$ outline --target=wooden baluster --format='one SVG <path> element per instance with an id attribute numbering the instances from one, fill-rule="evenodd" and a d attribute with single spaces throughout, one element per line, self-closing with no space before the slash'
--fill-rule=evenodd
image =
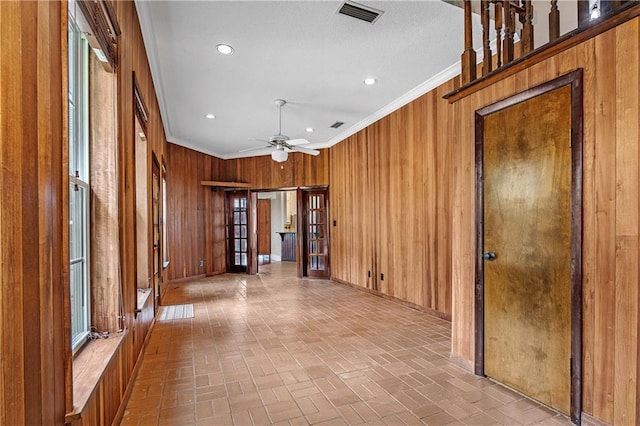
<path id="1" fill-rule="evenodd" d="M 492 71 L 492 54 L 490 46 L 489 32 L 490 28 L 490 11 L 489 7 L 490 5 L 488 0 L 481 0 L 481 19 L 482 27 L 483 55 L 483 59 L 482 74 L 485 75 Z"/>
<path id="2" fill-rule="evenodd" d="M 560 34 L 560 16 L 559 11 L 557 5 L 557 0 L 551 0 L 551 9 L 549 15 L 549 42 L 559 38 Z"/>
<path id="3" fill-rule="evenodd" d="M 587 0 L 577 0 L 578 16 L 578 27 L 582 27 L 590 22 L 590 18 L 589 1 Z"/>
<path id="4" fill-rule="evenodd" d="M 505 34 L 503 42 L 503 63 L 506 64 L 511 62 L 514 58 L 514 41 L 513 39 L 515 31 L 515 18 L 513 9 L 510 6 L 510 0 L 504 0 L 503 5 L 503 9 L 505 25 Z"/>
<path id="5" fill-rule="evenodd" d="M 497 61 L 496 68 L 500 68 L 502 64 L 502 34 L 503 18 L 503 14 L 502 3 L 498 2 L 494 4 L 495 29 L 496 35 L 496 51 Z"/>
<path id="6" fill-rule="evenodd" d="M 472 25 L 472 19 L 471 15 L 472 11 L 471 6 L 471 0 L 464 0 L 464 19 L 465 41 L 465 49 L 461 57 L 462 69 L 462 74 L 461 76 L 463 85 L 471 82 L 476 79 L 476 70 L 477 66 L 476 61 L 476 53 L 473 48 Z"/>
<path id="7" fill-rule="evenodd" d="M 534 47 L 534 41 L 533 14 L 533 6 L 531 0 L 523 0 L 524 12 L 524 18 L 523 25 L 521 33 L 521 38 L 522 50 L 523 55 L 528 53 L 532 51 Z"/>

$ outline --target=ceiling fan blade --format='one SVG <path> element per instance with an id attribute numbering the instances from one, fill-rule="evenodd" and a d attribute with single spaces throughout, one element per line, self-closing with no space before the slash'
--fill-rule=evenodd
<path id="1" fill-rule="evenodd" d="M 293 151 L 301 152 L 307 154 L 316 156 L 319 155 L 320 151 L 313 149 L 305 148 L 297 146 L 292 146 L 288 149 L 290 149 Z"/>
<path id="2" fill-rule="evenodd" d="M 254 141 L 258 141 L 268 143 L 270 143 L 270 141 L 264 139 L 256 138 L 249 138 L 246 140 Z"/>
<path id="3" fill-rule="evenodd" d="M 240 150 L 237 152 L 241 152 L 240 153 L 253 151 L 267 149 L 271 148 L 271 145 L 265 145 L 267 146 L 262 146 L 249 148 Z"/>
<path id="4" fill-rule="evenodd" d="M 303 138 L 300 138 L 296 139 L 289 140 L 286 142 L 290 145 L 300 145 L 307 144 L 311 143 L 307 140 Z"/>

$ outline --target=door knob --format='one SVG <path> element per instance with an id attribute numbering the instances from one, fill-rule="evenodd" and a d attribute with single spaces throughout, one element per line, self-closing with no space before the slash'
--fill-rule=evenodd
<path id="1" fill-rule="evenodd" d="M 496 259 L 496 254 L 493 252 L 487 252 L 482 255 L 483 259 L 488 261 L 492 261 Z"/>

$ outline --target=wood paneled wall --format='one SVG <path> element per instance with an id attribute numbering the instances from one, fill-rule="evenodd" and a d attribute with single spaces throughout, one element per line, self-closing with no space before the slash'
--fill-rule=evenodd
<path id="1" fill-rule="evenodd" d="M 275 163 L 270 156 L 264 156 L 225 160 L 224 165 L 223 180 L 248 182 L 252 184 L 252 189 L 273 189 L 325 185 L 329 184 L 329 150 L 323 149 L 317 157 L 299 153 L 290 153 L 287 161 L 283 163 Z"/>
<path id="2" fill-rule="evenodd" d="M 0 251 L 2 258 L 0 297 L 1 370 L 0 381 L 0 424 L 64 424 L 66 412 L 72 409 L 72 389 L 70 351 L 68 293 L 69 289 L 68 226 L 67 107 L 67 2 L 25 2 L 0 2 L 0 167 L 1 202 L 0 207 Z M 135 9 L 133 2 L 114 2 L 121 29 L 117 93 L 119 160 L 119 211 L 122 261 L 123 310 L 128 333 L 88 405 L 101 416 L 104 424 L 111 424 L 122 401 L 153 318 L 147 311 L 136 317 L 135 248 L 133 173 L 133 126 L 132 71 L 136 72 L 150 115 L 147 133 L 150 149 L 161 159 L 164 155 L 165 139 Z"/>
<path id="3" fill-rule="evenodd" d="M 453 118 L 443 113 L 447 110 L 435 108 L 443 94 L 454 87 L 449 83 L 421 97 L 331 148 L 330 169 L 331 219 L 336 221 L 336 226 L 332 227 L 332 274 L 334 279 L 365 288 L 427 310 L 446 318 L 451 316 L 450 162 L 452 145 L 446 140 Z"/>
<path id="4" fill-rule="evenodd" d="M 168 280 L 172 281 L 196 276 L 218 274 L 226 272 L 226 262 L 225 201 L 224 190 L 200 185 L 202 180 L 220 180 L 224 161 L 168 142 L 167 147 L 167 187 L 168 205 L 167 214 L 169 255 Z M 204 266 L 200 267 L 200 260 L 204 261 Z"/>
<path id="5" fill-rule="evenodd" d="M 583 411 L 604 422 L 621 425 L 638 424 L 638 369 L 639 259 L 639 192 L 640 86 L 640 17 L 628 22 L 457 102 L 450 106 L 440 100 L 437 107 L 445 109 L 457 124 L 449 135 L 449 143 L 453 146 L 451 191 L 453 200 L 452 213 L 453 353 L 463 359 L 474 361 L 474 319 L 473 312 L 475 244 L 474 191 L 474 111 L 498 100 L 523 91 L 578 68 L 584 68 L 583 219 Z"/>
<path id="6" fill-rule="evenodd" d="M 67 97 L 63 76 L 66 58 L 66 5 L 56 2 L 0 2 L 0 203 L 0 362 L 0 425 L 36 424 L 61 424 L 65 413 L 65 351 L 71 345 L 64 326 L 65 308 L 64 304 L 65 284 L 68 288 L 68 240 L 67 235 L 68 187 L 66 155 L 66 116 L 63 112 Z"/>
<path id="7" fill-rule="evenodd" d="M 168 280 L 174 281 L 204 275 L 220 274 L 226 272 L 225 190 L 202 186 L 199 182 L 206 180 L 250 182 L 253 189 L 272 189 L 324 185 L 329 184 L 328 150 L 321 150 L 321 154 L 316 157 L 292 152 L 285 163 L 276 163 L 269 156 L 224 160 L 169 143 L 167 152 L 168 172 L 167 176 L 169 257 Z M 204 267 L 200 267 L 200 260 L 204 260 Z"/>
<path id="8" fill-rule="evenodd" d="M 252 180 L 256 189 L 330 184 L 331 202 L 332 271 L 336 278 L 452 317 L 453 356 L 472 362 L 474 353 L 473 291 L 474 287 L 474 110 L 578 68 L 584 68 L 583 315 L 583 411 L 612 425 L 638 424 L 639 317 L 640 127 L 640 17 L 624 24 L 450 105 L 441 98 L 454 84 L 447 83 L 315 158 L 294 154 L 282 169 L 267 157 L 224 161 L 169 146 L 167 155 L 170 201 L 183 216 L 168 217 L 174 240 L 170 243 L 171 273 L 180 276 L 179 256 L 185 240 L 196 239 L 201 229 L 211 229 L 182 262 L 183 276 L 223 270 L 216 259 L 225 258 L 217 241 L 225 215 L 204 213 L 222 211 L 220 193 L 205 193 L 198 180 Z M 63 424 L 70 377 L 65 367 L 69 331 L 65 329 L 65 294 L 68 290 L 66 124 L 66 6 L 64 2 L 0 2 L 0 184 L 2 188 L 0 208 L 0 329 L 2 360 L 0 379 L 0 424 Z M 135 220 L 132 75 L 134 70 L 150 116 L 147 132 L 150 150 L 162 161 L 165 157 L 165 139 L 134 4 L 130 2 L 114 2 L 120 27 L 118 77 L 119 202 L 124 314 L 128 333 L 89 404 L 91 413 L 107 413 L 102 420 L 110 424 L 126 393 L 153 317 L 135 314 Z M 202 254 L 211 270 L 200 271 L 190 263 Z M 367 279 L 369 269 L 376 279 Z"/>
<path id="9" fill-rule="evenodd" d="M 475 169 L 474 116 L 475 110 L 579 68 L 584 68 L 583 297 L 583 412 L 606 423 L 623 425 L 638 424 L 639 329 L 640 259 L 638 230 L 640 219 L 639 189 L 640 89 L 640 17 L 628 22 L 450 105 L 441 96 L 454 88 L 454 82 L 449 82 L 386 117 L 331 149 L 331 213 L 338 226 L 332 228 L 332 272 L 336 279 L 380 292 L 420 306 L 452 314 L 452 357 L 471 368 L 474 358 Z M 367 271 L 387 272 L 384 282 L 367 279 Z"/>
<path id="10" fill-rule="evenodd" d="M 116 415 L 112 406 L 120 407 L 126 394 L 126 387 L 131 385 L 135 366 L 142 353 L 144 343 L 154 319 L 152 304 L 148 304 L 136 315 L 137 295 L 136 273 L 135 172 L 135 132 L 133 84 L 134 72 L 143 101 L 147 108 L 149 117 L 146 129 L 148 159 L 147 168 L 151 172 L 152 154 L 161 162 L 165 157 L 166 140 L 137 15 L 134 3 L 129 1 L 113 2 L 118 22 L 122 32 L 118 39 L 117 91 L 118 155 L 118 196 L 121 268 L 124 320 L 128 332 L 108 369 L 113 374 L 105 374 L 99 385 L 99 392 L 95 392 L 88 404 L 100 413 L 106 425 L 111 423 Z"/>

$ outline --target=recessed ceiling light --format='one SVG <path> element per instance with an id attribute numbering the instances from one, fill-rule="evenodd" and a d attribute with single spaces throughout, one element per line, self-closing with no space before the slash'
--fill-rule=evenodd
<path id="1" fill-rule="evenodd" d="M 234 49 L 229 45 L 223 44 L 218 44 L 216 47 L 219 52 L 224 55 L 230 55 L 234 53 Z"/>
<path id="2" fill-rule="evenodd" d="M 362 82 L 366 85 L 375 85 L 377 82 L 378 81 L 374 78 L 367 78 Z"/>
<path id="3" fill-rule="evenodd" d="M 211 113 L 205 115 L 205 117 L 209 119 L 214 119 L 215 117 L 215 115 L 213 114 L 209 114 Z"/>
<path id="4" fill-rule="evenodd" d="M 307 133 L 308 131 L 309 133 L 314 132 L 314 128 L 310 127 L 308 127 L 305 129 Z"/>

